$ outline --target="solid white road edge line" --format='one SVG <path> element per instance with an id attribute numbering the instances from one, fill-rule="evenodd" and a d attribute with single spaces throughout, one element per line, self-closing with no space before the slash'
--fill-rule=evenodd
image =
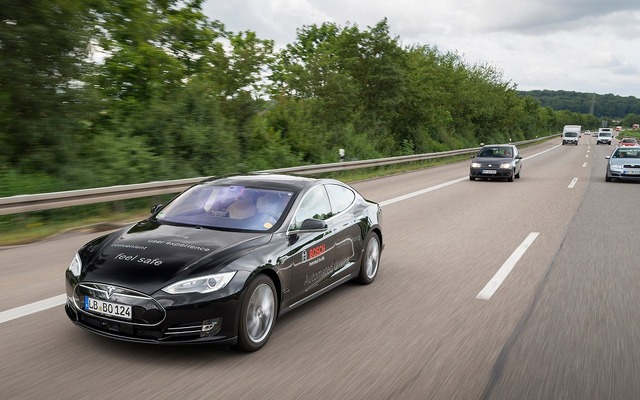
<path id="1" fill-rule="evenodd" d="M 63 294 L 43 300 L 15 308 L 6 311 L 0 312 L 0 323 L 2 323 L 28 315 L 51 308 L 56 306 L 65 304 L 66 300 L 66 294 Z"/>
<path id="2" fill-rule="evenodd" d="M 527 237 L 505 262 L 494 276 L 480 292 L 476 297 L 478 299 L 485 300 L 489 300 L 509 274 L 515 265 L 524 254 L 529 247 L 538 236 L 540 232 L 531 232 Z"/>
<path id="3" fill-rule="evenodd" d="M 0 324 L 20 317 L 29 315 L 33 313 L 45 310 L 59 305 L 63 305 L 66 301 L 66 294 L 57 296 L 5 311 L 0 313 Z M 466 176 L 414 192 L 402 196 L 379 202 L 381 207 L 405 200 L 410 198 L 446 187 L 456 183 L 464 181 L 469 178 Z M 524 160 L 530 159 L 559 147 L 560 147 L 560 144 L 549 149 L 525 158 Z"/>

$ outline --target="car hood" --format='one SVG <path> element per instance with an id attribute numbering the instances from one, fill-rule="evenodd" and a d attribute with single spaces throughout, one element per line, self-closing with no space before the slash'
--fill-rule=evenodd
<path id="1" fill-rule="evenodd" d="M 640 166 L 640 158 L 610 158 L 609 161 L 610 165 L 629 166 Z"/>
<path id="2" fill-rule="evenodd" d="M 142 221 L 132 227 L 113 233 L 88 244 L 80 252 L 83 261 L 82 280 L 117 285 L 149 294 L 153 293 L 176 281 L 207 274 L 254 249 L 269 243 L 272 234 L 219 231 L 189 227 L 159 224 L 151 221 Z"/>
<path id="3" fill-rule="evenodd" d="M 489 165 L 494 166 L 498 166 L 503 163 L 512 163 L 514 159 L 510 158 L 490 157 L 477 157 L 472 160 L 472 162 L 480 163 L 483 166 L 487 166 Z"/>

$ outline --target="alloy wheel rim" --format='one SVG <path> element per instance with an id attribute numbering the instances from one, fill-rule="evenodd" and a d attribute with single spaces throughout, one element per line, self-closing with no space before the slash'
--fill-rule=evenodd
<path id="1" fill-rule="evenodd" d="M 270 286 L 263 283 L 256 287 L 249 300 L 246 321 L 247 332 L 250 339 L 255 343 L 263 341 L 269 333 L 274 320 L 275 310 L 275 299 L 274 294 Z"/>
<path id="2" fill-rule="evenodd" d="M 379 244 L 376 238 L 372 238 L 368 244 L 365 262 L 366 262 L 365 267 L 366 274 L 369 279 L 373 278 L 377 272 L 379 261 Z"/>

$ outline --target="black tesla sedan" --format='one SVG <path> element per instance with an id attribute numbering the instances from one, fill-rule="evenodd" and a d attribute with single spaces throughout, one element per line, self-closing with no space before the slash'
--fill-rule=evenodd
<path id="1" fill-rule="evenodd" d="M 351 187 L 337 180 L 257 174 L 207 179 L 193 186 L 165 205 L 154 206 L 150 217 L 133 225 L 89 242 L 78 251 L 66 272 L 66 313 L 75 324 L 93 333 L 128 341 L 169 344 L 206 342 L 235 345 L 244 351 L 256 351 L 270 338 L 277 317 L 345 282 L 353 280 L 363 284 L 371 284 L 377 276 L 382 248 L 381 209 L 378 204 L 365 199 Z"/>

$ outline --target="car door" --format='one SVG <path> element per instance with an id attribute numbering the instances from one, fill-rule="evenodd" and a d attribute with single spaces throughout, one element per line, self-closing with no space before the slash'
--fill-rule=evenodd
<path id="1" fill-rule="evenodd" d="M 514 146 L 514 155 L 513 153 L 514 161 L 515 173 L 516 175 L 519 174 L 522 164 L 522 158 L 517 147 Z"/>
<path id="2" fill-rule="evenodd" d="M 289 253 L 293 253 L 291 297 L 291 302 L 295 303 L 321 290 L 328 285 L 332 275 L 335 250 L 334 232 L 326 222 L 332 216 L 331 207 L 326 191 L 323 185 L 312 187 L 303 197 L 289 227 L 289 243 L 293 248 Z M 315 226 L 306 226 L 310 220 Z"/>
<path id="3" fill-rule="evenodd" d="M 362 249 L 363 241 L 362 227 L 360 225 L 363 210 L 358 208 L 359 206 L 356 202 L 356 195 L 354 191 L 346 187 L 335 184 L 327 184 L 325 187 L 329 196 L 333 215 L 330 220 L 332 229 L 334 230 L 335 242 L 335 255 L 334 268 L 335 280 L 338 280 L 344 276 L 344 272 L 348 271 L 358 260 Z"/>

